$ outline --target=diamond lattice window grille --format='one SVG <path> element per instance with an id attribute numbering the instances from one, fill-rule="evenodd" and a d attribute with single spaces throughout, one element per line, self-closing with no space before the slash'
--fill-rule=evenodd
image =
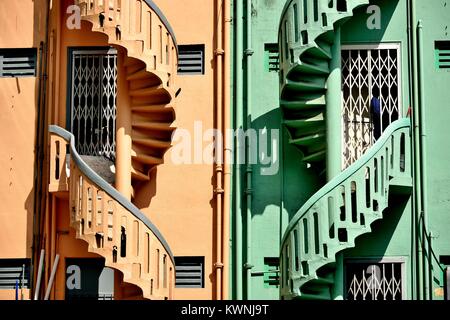
<path id="1" fill-rule="evenodd" d="M 346 294 L 348 300 L 400 300 L 404 298 L 404 261 L 360 261 L 358 262 L 346 262 Z"/>
<path id="2" fill-rule="evenodd" d="M 342 137 L 343 156 L 342 163 L 343 169 L 347 168 L 369 149 L 375 141 L 374 132 L 375 126 L 379 126 L 382 133 L 390 123 L 396 120 L 401 116 L 400 69 L 400 49 L 398 45 L 390 44 L 383 44 L 375 46 L 343 46 L 342 55 L 342 92 L 343 96 L 342 113 L 343 128 Z M 370 104 L 373 94 L 379 91 L 380 109 L 380 116 L 378 122 L 374 124 L 374 120 L 371 110 Z"/>
<path id="3" fill-rule="evenodd" d="M 81 155 L 104 156 L 114 160 L 115 156 L 116 107 L 117 87 L 117 53 L 115 49 L 107 50 L 77 50 L 72 52 L 72 73 L 71 108 L 71 128 L 76 140 L 76 148 Z"/>

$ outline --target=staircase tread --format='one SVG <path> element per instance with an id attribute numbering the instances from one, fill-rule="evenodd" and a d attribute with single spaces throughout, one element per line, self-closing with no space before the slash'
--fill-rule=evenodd
<path id="1" fill-rule="evenodd" d="M 331 300 L 331 294 L 308 294 L 302 293 L 299 297 L 300 299 L 307 300 Z"/>
<path id="2" fill-rule="evenodd" d="M 327 50 L 318 45 L 315 47 L 313 47 L 307 50 L 306 50 L 304 54 L 313 58 L 325 59 L 326 60 L 331 60 L 332 58 L 331 52 L 330 52 Z"/>
<path id="3" fill-rule="evenodd" d="M 316 162 L 324 160 L 326 152 L 326 149 L 324 149 L 308 155 L 304 155 L 306 156 L 302 159 L 306 162 Z"/>
<path id="4" fill-rule="evenodd" d="M 150 179 L 150 177 L 144 173 L 137 170 L 133 168 L 132 169 L 131 173 L 133 178 L 137 180 L 144 181 L 149 181 Z"/>
<path id="5" fill-rule="evenodd" d="M 164 159 L 156 157 L 148 155 L 142 154 L 133 154 L 132 157 L 134 159 L 137 161 L 147 164 L 153 165 L 156 164 L 162 164 Z"/>
<path id="6" fill-rule="evenodd" d="M 138 89 L 130 90 L 129 92 L 130 96 L 142 96 L 154 94 L 160 92 L 165 91 L 164 86 L 161 84 L 156 84 L 158 85 L 153 85 L 146 87 Z"/>
<path id="7" fill-rule="evenodd" d="M 318 75 L 328 75 L 330 72 L 329 68 L 324 67 L 316 65 L 302 61 L 302 62 L 295 67 L 295 72 Z"/>
<path id="8" fill-rule="evenodd" d="M 286 84 L 285 85 L 285 89 L 289 90 L 310 91 L 321 91 L 326 89 L 324 84 L 310 83 L 302 81 L 296 81 L 288 80 Z"/>
<path id="9" fill-rule="evenodd" d="M 159 148 L 165 149 L 163 148 L 168 148 L 172 145 L 171 144 L 169 141 L 159 140 L 151 138 L 132 138 L 132 142 L 135 143 L 148 146 L 150 147 Z"/>
<path id="10" fill-rule="evenodd" d="M 325 133 L 316 133 L 303 137 L 294 139 L 290 139 L 290 143 L 293 144 L 299 145 L 308 146 L 315 143 L 324 142 L 325 136 L 326 136 Z"/>
<path id="11" fill-rule="evenodd" d="M 310 103 L 302 101 L 281 101 L 280 104 L 284 109 L 289 110 L 299 110 L 297 111 L 312 109 L 325 109 L 327 104 L 323 103 Z"/>
<path id="12" fill-rule="evenodd" d="M 150 113 L 163 112 L 173 112 L 173 107 L 169 106 L 168 106 L 165 104 L 161 104 L 157 105 L 146 105 L 132 106 L 131 109 L 134 112 Z"/>
<path id="13" fill-rule="evenodd" d="M 171 127 L 171 123 L 153 122 L 136 122 L 138 123 L 133 123 L 132 126 L 134 128 L 148 129 L 163 130 L 169 131 L 177 129 L 175 127 Z"/>
<path id="14" fill-rule="evenodd" d="M 325 120 L 321 120 L 301 119 L 296 119 L 292 120 L 286 120 L 284 121 L 285 125 L 289 127 L 298 129 L 301 128 L 305 129 L 306 128 L 316 127 L 318 130 L 326 128 L 325 127 Z"/>

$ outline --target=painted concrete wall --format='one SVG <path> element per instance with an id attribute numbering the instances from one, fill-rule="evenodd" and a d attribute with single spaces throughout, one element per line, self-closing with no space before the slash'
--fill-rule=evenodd
<path id="1" fill-rule="evenodd" d="M 243 210 L 243 227 L 242 238 L 244 247 L 251 246 L 251 256 L 247 258 L 247 253 L 244 248 L 242 262 L 253 265 L 250 283 L 250 294 L 246 291 L 245 276 L 241 285 L 244 292 L 240 295 L 245 299 L 279 299 L 279 288 L 265 285 L 261 271 L 264 271 L 264 258 L 278 257 L 281 239 L 289 221 L 297 212 L 306 200 L 319 188 L 321 179 L 317 173 L 307 168 L 301 160 L 300 152 L 288 143 L 289 137 L 287 132 L 282 124 L 281 111 L 279 107 L 278 72 L 269 72 L 266 66 L 265 44 L 277 44 L 279 20 L 285 1 L 257 0 L 252 0 L 252 42 L 247 48 L 245 26 L 246 22 L 245 13 L 242 21 L 244 38 L 242 42 L 243 51 L 249 47 L 253 50 L 251 70 L 253 77 L 249 92 L 252 97 L 251 113 L 247 114 L 246 89 L 248 85 L 245 75 L 246 64 L 244 62 L 243 87 L 243 110 L 239 109 L 236 99 L 236 91 L 240 88 L 234 88 L 232 103 L 233 114 L 241 113 L 244 120 L 250 117 L 252 128 L 258 130 L 280 130 L 280 140 L 275 151 L 280 163 L 279 171 L 273 175 L 265 175 L 261 174 L 261 167 L 268 166 L 257 164 L 252 167 L 252 178 L 251 237 L 248 244 L 245 235 L 247 227 L 246 221 L 245 182 L 240 179 L 234 183 L 240 183 L 243 192 L 239 195 L 234 192 L 233 221 L 233 267 L 232 288 L 233 298 L 239 298 L 237 273 L 236 256 L 240 251 L 236 245 L 236 221 L 240 216 L 240 211 L 236 209 L 236 205 Z M 233 23 L 233 45 L 236 49 L 236 23 Z M 233 66 L 233 84 L 240 75 Z M 274 151 L 268 142 L 269 156 Z M 235 66 L 237 50 L 233 50 Z M 238 19 L 233 9 L 234 20 Z M 239 124 L 235 124 L 235 128 L 240 128 Z M 244 14 L 247 9 L 244 4 Z"/>
<path id="2" fill-rule="evenodd" d="M 71 98 L 67 97 L 68 75 L 68 51 L 70 47 L 80 47 L 107 46 L 106 37 L 100 33 L 96 33 L 90 32 L 90 26 L 86 23 L 82 22 L 80 30 L 75 29 L 71 30 L 66 27 L 66 21 L 69 16 L 66 12 L 67 6 L 73 3 L 69 0 L 63 0 L 59 8 L 61 20 L 58 22 L 56 18 L 56 6 L 50 30 L 55 34 L 54 39 L 56 39 L 56 34 L 60 33 L 60 53 L 58 61 L 56 56 L 57 48 L 57 43 L 55 40 L 55 46 L 50 55 L 54 62 L 53 70 L 59 67 L 59 77 L 53 79 L 50 85 L 51 91 L 49 99 L 50 110 L 49 121 L 52 124 L 56 124 L 64 128 L 66 127 L 66 123 L 67 101 Z M 51 298 L 61 300 L 65 299 L 65 289 L 66 273 L 65 258 L 98 258 L 98 255 L 92 254 L 87 251 L 87 242 L 75 239 L 75 230 L 68 225 L 70 224 L 69 208 L 67 199 L 53 197 L 49 200 L 55 202 L 56 213 L 55 228 L 55 252 L 60 255 L 60 261 L 58 266 Z M 50 257 L 51 263 L 46 264 L 46 271 L 45 281 L 49 278 L 54 257 Z M 54 90 L 57 83 L 60 90 Z M 51 214 L 51 206 L 49 206 L 49 214 Z M 51 233 L 46 238 L 50 239 Z"/>
<path id="3" fill-rule="evenodd" d="M 447 136 L 450 114 L 447 107 L 449 99 L 448 81 L 450 77 L 449 71 L 439 70 L 435 67 L 435 54 L 434 49 L 436 40 L 450 40 L 448 32 L 448 18 L 450 14 L 450 7 L 447 1 L 424 1 L 416 1 L 417 9 L 417 19 L 422 19 L 424 27 L 424 39 L 423 43 L 425 119 L 427 130 L 426 139 L 427 143 L 426 166 L 428 173 L 427 185 L 428 189 L 428 214 L 429 229 L 433 234 L 432 247 L 437 259 L 442 255 L 450 255 L 449 239 L 447 230 L 450 220 L 448 213 L 449 207 L 450 174 L 448 168 L 449 160 L 448 140 Z M 373 232 L 360 238 L 356 243 L 356 248 L 346 252 L 345 257 L 389 256 L 402 257 L 406 258 L 407 274 L 407 297 L 412 298 L 412 283 L 416 277 L 412 273 L 412 203 L 411 199 L 396 197 L 392 204 L 392 208 L 383 214 L 386 218 L 382 221 L 373 225 Z M 401 42 L 402 53 L 403 107 L 404 115 L 410 103 L 408 76 L 407 27 L 407 2 L 403 0 L 397 1 L 372 1 L 381 7 L 382 19 L 382 31 L 368 31 L 365 27 L 365 20 L 367 16 L 363 13 L 345 24 L 343 28 L 342 37 L 344 43 L 379 42 Z M 443 293 L 443 280 L 442 271 L 435 259 L 431 258 L 433 266 L 433 299 L 442 299 Z"/>
<path id="4" fill-rule="evenodd" d="M 19 78 L 0 78 L 0 105 L 2 109 L 0 116 L 0 144 L 1 148 L 0 159 L 0 222 L 1 229 L 0 236 L 0 258 L 31 258 L 31 254 L 33 227 L 33 216 L 34 194 L 33 182 L 35 157 L 34 150 L 36 123 L 38 77 L 23 77 Z M 45 29 L 45 10 L 44 1 L 36 0 L 22 0 L 18 1 L 2 1 L 0 13 L 0 48 L 36 48 L 39 52 L 39 45 L 43 37 Z M 14 290 L 0 290 L 0 299 L 14 299 Z"/>
<path id="5" fill-rule="evenodd" d="M 213 165 L 194 164 L 188 165 L 174 164 L 171 159 L 171 149 L 164 156 L 164 164 L 152 171 L 151 182 L 136 187 L 134 202 L 150 218 L 167 240 L 175 256 L 205 256 L 205 287 L 201 289 L 175 289 L 174 299 L 213 299 L 213 250 L 214 246 L 213 229 L 214 206 L 213 193 Z M 213 56 L 213 6 L 193 3 L 182 4 L 175 8 L 162 1 L 158 5 L 173 27 L 179 44 L 205 44 L 205 75 L 179 77 L 177 84 L 182 90 L 177 101 L 177 119 L 173 126 L 189 130 L 194 138 L 194 123 L 199 120 L 204 130 L 213 128 L 213 111 L 214 101 L 212 60 Z M 65 127 L 67 122 L 68 50 L 71 47 L 107 46 L 107 41 L 105 35 L 90 32 L 88 24 L 83 22 L 80 30 L 69 30 L 65 24 L 67 19 L 66 8 L 72 1 L 66 0 L 62 2 L 60 10 L 61 20 L 53 25 L 55 35 L 60 31 L 60 58 L 54 62 L 59 66 L 59 75 L 52 86 L 54 94 L 50 122 Z M 65 258 L 74 258 L 95 257 L 87 252 L 87 245 L 82 242 L 74 239 L 74 232 L 69 226 L 69 213 L 65 200 L 58 200 L 56 228 L 57 238 L 56 245 L 61 261 L 56 278 L 54 294 L 56 299 L 64 299 L 65 277 Z M 185 19 L 187 13 L 195 17 L 194 21 Z M 202 140 L 203 130 L 197 137 Z M 121 281 L 117 277 L 116 289 Z M 199 12 L 198 7 L 204 10 Z"/>
<path id="6" fill-rule="evenodd" d="M 382 220 L 373 224 L 371 233 L 364 235 L 357 239 L 355 248 L 347 250 L 344 255 L 345 259 L 356 258 L 374 258 L 387 257 L 405 259 L 406 263 L 406 272 L 405 279 L 407 283 L 406 296 L 409 300 L 412 296 L 413 285 L 412 252 L 412 220 L 413 214 L 411 197 L 402 198 L 398 195 L 394 195 L 389 208 L 384 212 Z M 367 8 L 358 9 L 353 18 L 344 24 L 342 28 L 342 45 L 349 44 L 399 43 L 401 47 L 401 58 L 402 104 L 402 113 L 405 117 L 410 104 L 408 74 L 408 55 L 407 12 L 406 1 L 400 0 L 398 1 L 374 1 L 370 3 L 380 6 L 381 11 L 381 29 L 368 30 L 366 23 L 369 16 L 366 12 Z"/>
<path id="7" fill-rule="evenodd" d="M 432 244 L 433 250 L 438 260 L 441 255 L 450 256 L 450 235 L 448 231 L 450 222 L 450 172 L 449 168 L 450 162 L 450 143 L 448 138 L 450 118 L 450 70 L 438 70 L 435 66 L 434 46 L 436 40 L 450 41 L 449 27 L 450 7 L 450 1 L 433 1 L 419 0 L 417 4 L 417 19 L 422 19 L 423 25 L 423 57 L 424 99 L 425 119 L 427 131 L 426 136 L 427 147 L 425 160 L 428 175 L 427 180 L 428 197 L 426 214 L 428 218 L 429 227 L 427 231 L 433 233 Z M 433 288 L 434 300 L 442 297 L 442 272 L 437 262 L 433 261 L 434 275 Z"/>

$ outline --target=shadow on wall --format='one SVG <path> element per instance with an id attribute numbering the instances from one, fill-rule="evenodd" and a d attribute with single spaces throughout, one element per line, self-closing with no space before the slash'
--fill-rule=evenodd
<path id="1" fill-rule="evenodd" d="M 134 203 L 139 209 L 148 208 L 150 205 L 153 198 L 156 194 L 157 188 L 156 184 L 157 172 L 158 168 L 156 167 L 149 172 L 150 181 L 146 182 L 142 182 L 138 185 L 135 186 L 135 190 L 137 190 L 137 194 L 135 195 L 135 199 Z"/>
<path id="2" fill-rule="evenodd" d="M 47 0 L 35 0 L 33 3 L 33 40 L 32 47 L 37 49 L 37 58 L 36 79 L 34 91 L 35 96 L 34 103 L 34 126 L 26 130 L 33 130 L 30 136 L 34 136 L 34 144 L 40 140 L 36 136 L 38 124 L 46 125 L 43 113 L 39 116 L 40 109 L 46 110 L 40 106 L 44 102 L 43 96 L 39 94 L 43 85 L 40 75 L 44 73 L 43 67 L 44 65 L 41 47 L 41 43 L 46 42 L 45 36 L 46 36 Z M 37 148 L 35 144 L 33 153 L 34 159 L 33 178 L 38 177 L 33 182 L 33 187 L 29 192 L 24 204 L 24 208 L 27 212 L 27 239 L 26 243 L 27 251 L 31 253 L 31 258 L 33 254 L 32 250 L 34 245 L 39 246 L 40 244 L 33 244 L 34 234 L 34 223 L 39 223 L 39 220 L 34 221 L 35 212 L 41 212 L 41 216 L 44 214 L 45 194 L 46 185 L 48 181 L 44 175 L 46 171 L 44 158 L 42 156 L 46 148 L 42 145 Z M 16 78 L 18 94 L 21 94 L 20 85 L 20 78 Z M 39 178 L 42 179 L 40 185 L 36 191 L 35 181 L 39 183 Z M 45 129 L 43 135 L 47 134 L 47 129 Z M 39 149 L 41 154 L 36 153 Z M 38 191 L 42 188 L 41 192 Z"/>
<path id="3" fill-rule="evenodd" d="M 372 232 L 363 235 L 356 239 L 354 248 L 348 250 L 345 255 L 347 257 L 381 256 L 385 256 L 391 243 L 395 243 L 405 247 L 401 249 L 397 248 L 391 248 L 389 253 L 392 255 L 392 251 L 399 252 L 409 252 L 408 248 L 410 246 L 412 227 L 411 223 L 403 223 L 404 233 L 397 236 L 404 236 L 404 238 L 393 242 L 393 238 L 394 234 L 397 229 L 410 199 L 410 195 L 400 195 L 398 194 L 394 197 L 389 197 L 389 202 L 388 206 L 383 212 L 383 218 L 372 223 L 371 227 Z M 403 217 L 405 219 L 410 219 L 410 217 Z M 407 226 L 410 230 L 405 229 Z"/>
<path id="4" fill-rule="evenodd" d="M 367 42 L 378 43 L 382 41 L 392 20 L 392 18 L 401 0 L 393 0 L 389 1 L 379 0 L 371 0 L 369 6 L 363 6 L 355 10 L 353 16 L 342 26 L 342 37 L 341 41 L 344 43 L 357 42 Z M 379 15 L 380 28 L 369 29 L 367 24 L 376 26 L 376 13 L 373 11 L 366 12 L 370 6 L 376 6 L 380 8 Z M 404 18 L 406 19 L 406 14 Z"/>
<path id="5" fill-rule="evenodd" d="M 258 163 L 252 166 L 253 171 L 252 188 L 253 190 L 252 215 L 263 215 L 268 207 L 274 206 L 287 213 L 289 221 L 294 216 L 303 204 L 313 193 L 317 191 L 321 184 L 317 174 L 313 169 L 309 169 L 303 161 L 301 161 L 302 155 L 299 150 L 288 143 L 289 139 L 287 131 L 282 123 L 281 115 L 281 111 L 278 106 L 274 106 L 272 110 L 258 117 L 252 121 L 252 128 L 258 131 Z M 279 168 L 274 175 L 264 175 L 264 169 L 270 166 L 274 167 L 271 169 Z M 262 154 L 267 154 L 271 157 L 273 162 L 269 164 L 261 163 Z M 278 140 L 275 146 L 271 140 L 277 137 L 269 134 L 272 129 L 278 132 Z M 261 145 L 261 140 L 264 142 L 260 133 L 266 131 L 268 132 L 267 142 Z M 268 214 L 273 214 L 274 210 L 267 210 Z M 279 164 L 273 164 L 276 160 Z"/>

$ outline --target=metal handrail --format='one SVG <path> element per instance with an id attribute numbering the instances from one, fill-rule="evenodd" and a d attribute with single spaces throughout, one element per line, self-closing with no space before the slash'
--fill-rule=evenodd
<path id="1" fill-rule="evenodd" d="M 156 227 L 145 214 L 144 214 L 132 203 L 88 166 L 78 153 L 75 147 L 75 138 L 73 134 L 58 126 L 54 125 L 49 125 L 49 132 L 57 135 L 68 141 L 70 148 L 70 155 L 82 173 L 87 177 L 95 184 L 109 195 L 149 228 L 155 235 L 161 243 L 169 255 L 174 264 L 174 258 L 171 250 L 166 240 Z"/>
<path id="2" fill-rule="evenodd" d="M 299 220 L 304 217 L 315 203 L 341 184 L 369 162 L 374 157 L 378 151 L 380 151 L 391 136 L 397 130 L 411 126 L 411 118 L 402 118 L 392 123 L 383 134 L 369 150 L 350 166 L 340 174 L 330 181 L 310 198 L 305 203 L 298 211 L 298 212 L 291 220 L 287 227 L 281 242 L 283 244 Z M 280 253 L 284 247 L 282 244 Z"/>

